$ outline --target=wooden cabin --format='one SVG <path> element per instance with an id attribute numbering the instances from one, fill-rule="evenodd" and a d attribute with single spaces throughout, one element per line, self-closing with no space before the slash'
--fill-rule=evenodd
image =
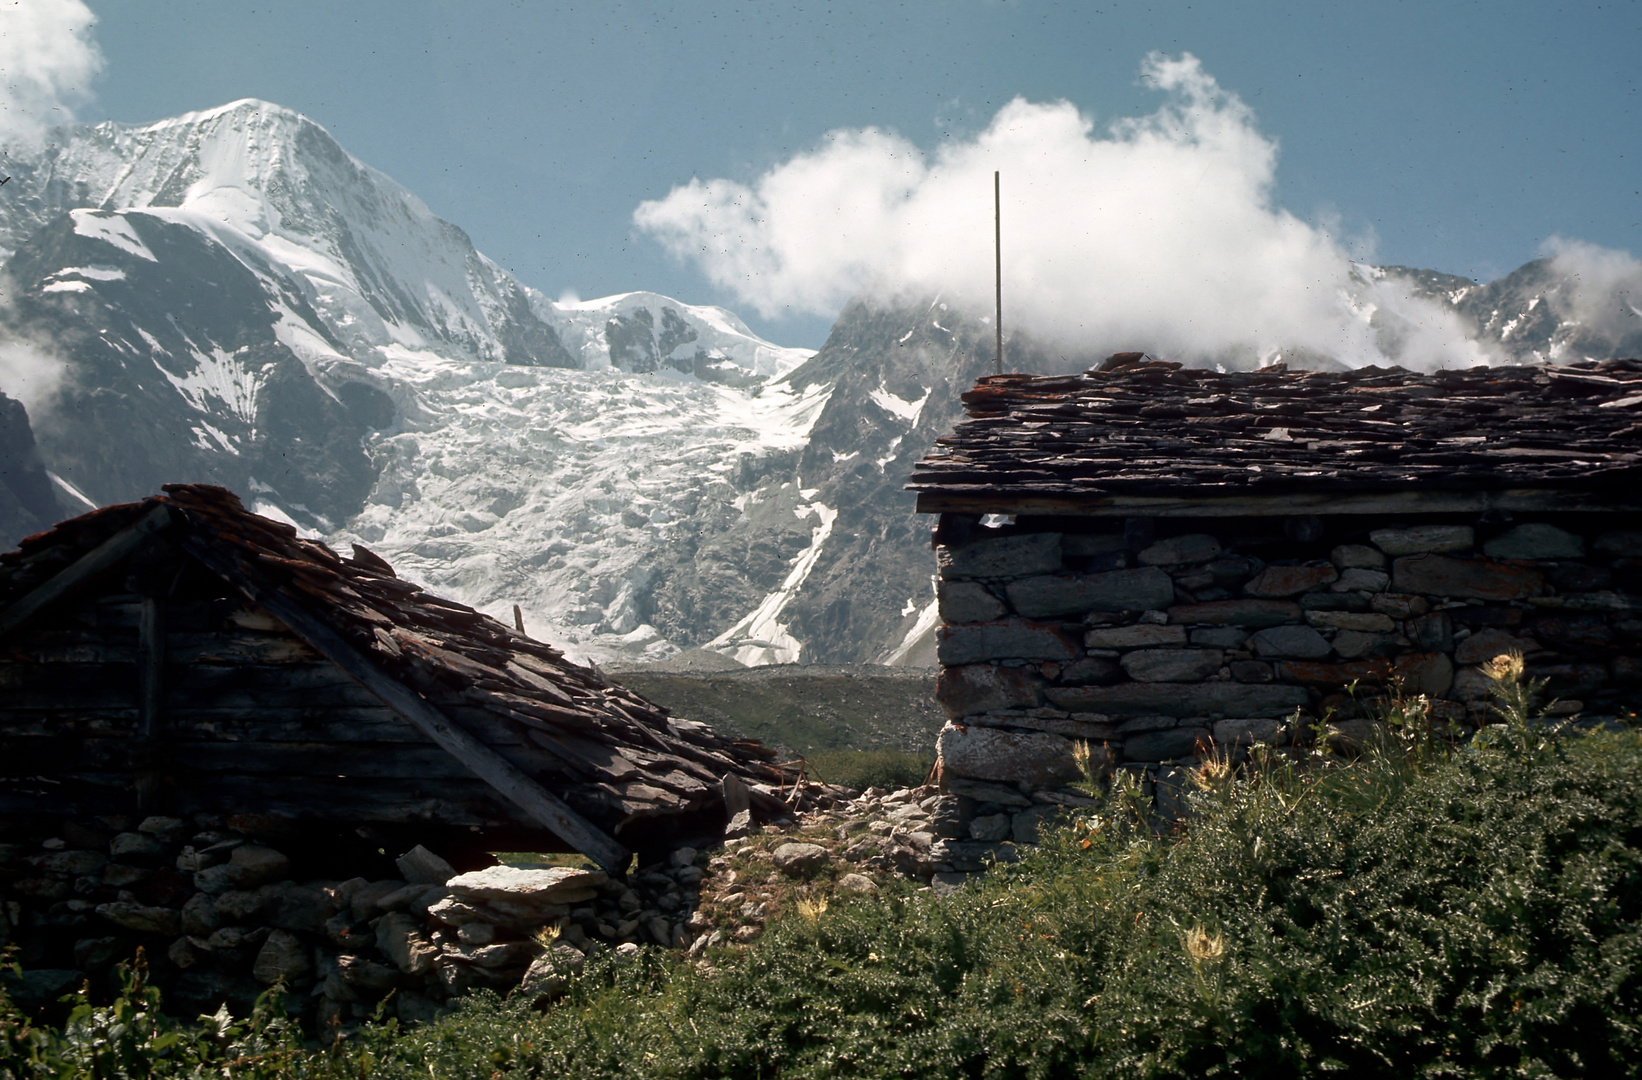
<path id="1" fill-rule="evenodd" d="M 952 721 L 941 735 L 944 767 L 981 780 L 1017 780 L 1001 754 L 969 752 L 1001 739 L 1046 775 L 1055 761 L 1069 775 L 1072 740 L 1103 747 L 1110 764 L 1166 778 L 1213 746 L 1288 739 L 1294 717 L 1351 728 L 1360 699 L 1392 689 L 1428 696 L 1437 724 L 1461 731 L 1490 721 L 1487 681 L 1479 667 L 1500 653 L 1524 654 L 1529 676 L 1547 679 L 1560 711 L 1592 720 L 1630 717 L 1642 692 L 1642 360 L 1545 367 L 1480 368 L 1424 374 L 1401 370 L 1217 372 L 1127 354 L 1078 375 L 984 377 L 963 398 L 968 417 L 918 465 L 909 485 L 937 523 L 940 697 Z"/>
<path id="2" fill-rule="evenodd" d="M 14 833 L 68 818 L 118 814 L 212 814 L 296 825 L 334 836 L 404 834 L 408 842 L 479 849 L 577 850 L 618 873 L 628 862 L 628 848 L 718 828 L 737 808 L 771 816 L 806 797 L 761 745 L 721 737 L 704 725 L 676 717 L 512 627 L 397 577 L 389 563 L 358 545 L 347 558 L 286 525 L 250 513 L 224 488 L 172 484 L 162 496 L 94 511 L 24 540 L 18 550 L 0 556 L 0 818 Z"/>

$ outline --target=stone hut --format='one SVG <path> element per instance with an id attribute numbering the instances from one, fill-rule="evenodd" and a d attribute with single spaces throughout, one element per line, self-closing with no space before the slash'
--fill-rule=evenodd
<path id="1" fill-rule="evenodd" d="M 915 470 L 918 511 L 937 515 L 939 698 L 951 720 L 939 736 L 940 766 L 950 791 L 972 791 L 977 784 L 1043 793 L 1076 776 L 1073 742 L 1086 741 L 1109 766 L 1138 771 L 1163 802 L 1177 794 L 1183 771 L 1210 748 L 1289 741 L 1294 721 L 1331 721 L 1342 738 L 1367 734 L 1357 704 L 1392 688 L 1430 697 L 1437 722 L 1460 734 L 1488 721 L 1487 684 L 1479 666 L 1499 653 L 1521 652 L 1531 676 L 1547 679 L 1559 712 L 1591 719 L 1629 716 L 1642 682 L 1642 360 L 1419 373 L 1402 370 L 1216 372 L 1128 353 L 1077 376 L 987 376 L 963 397 L 968 416 Z"/>
<path id="2" fill-rule="evenodd" d="M 351 875 L 350 861 L 425 843 L 456 863 L 484 864 L 492 850 L 579 851 L 614 873 L 625 870 L 631 844 L 659 848 L 673 838 L 719 830 L 739 810 L 768 819 L 809 798 L 764 746 L 720 737 L 705 725 L 676 717 L 516 629 L 400 578 L 386 561 L 359 546 L 346 558 L 284 524 L 249 513 L 229 491 L 204 485 L 170 485 L 163 496 L 104 508 L 59 524 L 0 557 L 0 818 L 7 840 L 54 834 L 65 819 L 215 816 L 248 833 L 325 837 L 302 848 L 339 866 L 308 866 L 308 873 Z"/>

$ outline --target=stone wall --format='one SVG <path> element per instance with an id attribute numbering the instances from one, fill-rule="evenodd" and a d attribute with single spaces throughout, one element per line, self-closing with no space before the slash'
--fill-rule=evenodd
<path id="1" fill-rule="evenodd" d="M 1245 748 L 1256 740 L 1282 745 L 1294 738 L 1293 721 L 1331 720 L 1344 738 L 1367 734 L 1359 703 L 1394 686 L 1433 698 L 1435 717 L 1459 735 L 1489 721 L 1483 663 L 1502 652 L 1521 652 L 1531 677 L 1547 679 L 1562 712 L 1597 719 L 1629 715 L 1642 674 L 1642 525 L 1615 515 L 1565 515 L 1555 521 L 1338 517 L 1182 519 L 1026 519 L 995 530 L 948 514 L 938 531 L 940 701 L 950 720 L 938 737 L 943 784 L 960 795 L 980 783 L 1016 791 L 1042 805 L 1079 773 L 1072 747 L 1087 741 L 1098 767 L 1133 770 L 1170 813 L 1189 769 L 1211 747 Z"/>

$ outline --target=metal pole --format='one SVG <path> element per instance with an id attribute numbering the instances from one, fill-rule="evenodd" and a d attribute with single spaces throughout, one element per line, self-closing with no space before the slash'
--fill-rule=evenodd
<path id="1" fill-rule="evenodd" d="M 996 374 L 1003 374 L 1004 352 L 1002 324 L 1001 253 L 1001 202 L 999 172 L 994 171 L 995 228 L 995 275 L 996 297 L 995 320 L 996 342 Z"/>

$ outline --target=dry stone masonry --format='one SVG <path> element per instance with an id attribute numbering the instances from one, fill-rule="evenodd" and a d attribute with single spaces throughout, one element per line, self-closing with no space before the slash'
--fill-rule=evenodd
<path id="1" fill-rule="evenodd" d="M 1344 742 L 1365 737 L 1364 701 L 1394 691 L 1431 698 L 1434 719 L 1458 737 L 1489 721 L 1488 684 L 1479 667 L 1500 653 L 1521 653 L 1565 713 L 1593 723 L 1628 718 L 1642 674 L 1642 362 L 1418 374 L 1402 371 L 1204 373 L 1121 353 L 1081 376 L 989 376 L 964 397 L 970 416 L 914 473 L 920 510 L 937 514 L 939 700 L 951 720 L 938 736 L 942 786 L 958 795 L 985 784 L 1022 802 L 1048 804 L 1081 775 L 1073 748 L 1088 745 L 1092 768 L 1135 772 L 1168 817 L 1179 812 L 1186 770 L 1216 747 L 1240 753 L 1256 741 L 1283 746 L 1323 722 Z"/>

